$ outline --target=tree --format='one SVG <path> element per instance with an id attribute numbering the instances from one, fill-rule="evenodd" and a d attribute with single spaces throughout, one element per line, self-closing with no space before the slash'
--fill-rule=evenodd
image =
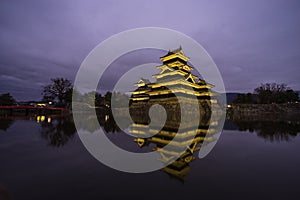
<path id="1" fill-rule="evenodd" d="M 43 100 L 56 102 L 58 106 L 67 106 L 68 102 L 70 99 L 70 93 L 72 93 L 72 84 L 70 80 L 62 78 L 53 78 L 55 79 L 51 79 L 51 83 L 50 84 L 43 87 L 43 93 L 42 91 L 43 99 Z"/>
<path id="2" fill-rule="evenodd" d="M 9 94 L 11 93 L 6 93 L 1 95 L 0 96 L 0 105 L 4 106 L 13 105 L 16 103 L 15 99 Z"/>
<path id="3" fill-rule="evenodd" d="M 129 105 L 129 98 L 126 94 L 119 92 L 114 92 L 111 97 L 111 102 L 114 107 L 128 107 Z"/>
<path id="4" fill-rule="evenodd" d="M 96 93 L 95 96 L 95 106 L 99 106 L 104 105 L 104 97 L 101 97 L 103 96 L 99 93 Z"/>
<path id="5" fill-rule="evenodd" d="M 254 103 L 253 96 L 251 93 L 246 93 L 248 94 L 238 94 L 237 98 L 234 100 L 233 99 L 233 103 L 243 103 L 250 104 Z"/>
<path id="6" fill-rule="evenodd" d="M 96 91 L 92 91 L 84 94 L 84 99 L 85 103 L 88 103 L 90 105 L 95 105 L 95 104 L 97 93 Z"/>
<path id="7" fill-rule="evenodd" d="M 258 99 L 258 103 L 266 104 L 275 103 L 281 103 L 294 102 L 298 100 L 298 93 L 295 92 L 286 85 L 287 84 L 265 83 L 267 84 L 262 84 L 254 90 L 254 93 L 257 94 Z"/>
<path id="8" fill-rule="evenodd" d="M 289 100 L 287 101 L 294 102 L 298 101 L 299 97 L 299 94 L 296 92 L 290 89 L 286 91 L 286 98 Z"/>
<path id="9" fill-rule="evenodd" d="M 109 91 L 108 90 L 104 96 L 104 100 L 106 105 L 110 107 L 111 103 L 112 93 Z"/>

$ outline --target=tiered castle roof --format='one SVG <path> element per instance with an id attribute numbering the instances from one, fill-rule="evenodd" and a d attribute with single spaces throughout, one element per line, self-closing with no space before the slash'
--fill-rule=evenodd
<path id="1" fill-rule="evenodd" d="M 156 78 L 156 82 L 152 83 L 146 79 L 142 79 L 135 85 L 139 88 L 132 92 L 132 101 L 146 101 L 152 98 L 166 97 L 171 96 L 178 95 L 195 96 L 198 98 L 203 98 L 210 99 L 210 97 L 215 95 L 210 89 L 214 86 L 207 83 L 203 80 L 190 72 L 194 69 L 188 63 L 189 58 L 185 55 L 181 47 L 180 48 L 170 51 L 164 56 L 159 59 L 164 63 L 162 65 L 155 67 L 161 71 L 151 77 Z"/>

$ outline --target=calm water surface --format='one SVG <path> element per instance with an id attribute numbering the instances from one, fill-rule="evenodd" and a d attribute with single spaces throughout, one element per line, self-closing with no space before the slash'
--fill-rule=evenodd
<path id="1" fill-rule="evenodd" d="M 126 199 L 185 199 L 189 198 L 230 199 L 298 199 L 300 183 L 300 139 L 299 135 L 300 125 L 298 121 L 272 122 L 260 122 L 256 121 L 240 122 L 226 121 L 225 128 L 217 144 L 207 157 L 201 159 L 197 158 L 189 164 L 189 170 L 183 179 L 179 179 L 162 171 L 158 171 L 144 174 L 130 174 L 116 171 L 102 164 L 89 154 L 79 139 L 71 117 L 65 116 L 34 116 L 30 117 L 1 117 L 0 122 L 0 199 L 115 199 L 119 198 Z M 110 139 L 116 143 L 128 146 L 134 151 L 142 150 L 133 142 L 131 137 L 124 136 L 112 122 L 100 122 Z M 95 130 L 87 125 L 86 129 L 91 131 Z"/>

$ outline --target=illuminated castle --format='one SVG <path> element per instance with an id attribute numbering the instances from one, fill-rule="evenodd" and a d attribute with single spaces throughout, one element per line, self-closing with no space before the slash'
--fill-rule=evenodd
<path id="1" fill-rule="evenodd" d="M 159 59 L 164 63 L 156 68 L 160 70 L 160 73 L 152 76 L 152 77 L 157 79 L 155 83 L 150 83 L 150 81 L 146 79 L 142 79 L 137 82 L 138 89 L 132 92 L 131 102 L 134 103 L 149 101 L 153 99 L 157 99 L 168 98 L 176 96 L 184 96 L 188 98 L 190 96 L 197 97 L 197 99 L 210 99 L 215 94 L 210 90 L 213 86 L 207 83 L 203 80 L 192 74 L 191 72 L 193 68 L 187 64 L 189 58 L 185 56 L 183 51 L 181 47 L 180 48 L 170 51 L 164 56 Z"/>
<path id="2" fill-rule="evenodd" d="M 184 53 L 181 47 L 177 49 L 170 51 L 164 56 L 159 59 L 164 63 L 156 68 L 160 70 L 160 73 L 151 76 L 157 80 L 153 83 L 146 79 L 141 79 L 136 83 L 137 89 L 131 93 L 130 104 L 129 110 L 134 124 L 131 124 L 130 133 L 138 138 L 134 140 L 141 148 L 150 144 L 156 144 L 154 150 L 160 153 L 162 162 L 172 161 L 168 166 L 161 169 L 171 175 L 182 180 L 189 170 L 189 163 L 195 159 L 193 153 L 199 150 L 204 141 L 208 143 L 215 141 L 214 133 L 214 129 L 208 129 L 215 123 L 211 121 L 211 106 L 215 104 L 217 94 L 210 89 L 214 86 L 205 82 L 206 81 L 191 73 L 193 69 L 188 63 L 189 58 Z M 155 121 L 159 122 L 160 113 L 156 113 L 155 119 L 150 119 L 149 114 L 150 107 L 157 104 L 163 106 L 167 115 L 163 128 L 155 125 Z M 196 117 L 195 106 L 199 107 L 200 117 Z M 172 146 L 166 148 L 162 148 L 169 144 Z M 183 116 L 181 112 L 188 113 Z M 178 158 L 173 162 L 173 158 Z"/>
<path id="3" fill-rule="evenodd" d="M 131 93 L 130 104 L 130 111 L 132 115 L 147 115 L 150 107 L 153 105 L 158 104 L 162 105 L 166 110 L 168 114 L 168 117 L 176 113 L 180 113 L 180 105 L 184 104 L 186 112 L 194 112 L 195 105 L 199 106 L 202 116 L 209 114 L 212 103 L 216 102 L 215 98 L 218 94 L 210 89 L 214 86 L 190 72 L 194 69 L 188 64 L 189 58 L 184 53 L 181 47 L 180 48 L 170 51 L 164 56 L 159 59 L 164 63 L 156 68 L 160 70 L 160 73 L 151 76 L 157 80 L 153 83 L 146 79 L 141 79 L 136 83 L 137 89 Z"/>

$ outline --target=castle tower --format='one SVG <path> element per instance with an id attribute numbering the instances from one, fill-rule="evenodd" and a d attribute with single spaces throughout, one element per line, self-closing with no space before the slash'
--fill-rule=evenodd
<path id="1" fill-rule="evenodd" d="M 181 121 L 179 113 L 183 110 L 179 105 L 184 106 L 184 110 L 188 113 L 194 112 L 195 105 L 199 107 L 201 115 L 209 114 L 212 101 L 217 94 L 210 89 L 214 86 L 192 73 L 193 68 L 188 64 L 189 58 L 184 53 L 181 47 L 171 51 L 159 59 L 163 62 L 162 65 L 156 67 L 160 72 L 152 76 L 157 80 L 153 83 L 146 79 L 141 79 L 136 83 L 137 89 L 133 91 L 130 100 L 130 111 L 132 115 L 147 115 L 150 107 L 155 104 L 161 104 L 167 111 L 169 120 L 176 120 Z M 139 121 L 139 116 L 135 118 Z"/>
<path id="2" fill-rule="evenodd" d="M 137 83 L 138 89 L 132 92 L 132 96 L 131 98 L 132 102 L 147 101 L 154 99 L 158 99 L 169 98 L 175 96 L 193 97 L 197 97 L 197 99 L 205 99 L 209 100 L 216 94 L 211 91 L 212 85 L 207 83 L 203 80 L 197 76 L 191 73 L 193 69 L 188 63 L 189 58 L 185 55 L 181 47 L 180 48 L 170 51 L 164 56 L 159 59 L 164 63 L 162 65 L 155 67 L 161 71 L 151 77 L 156 79 L 156 83 L 150 83 L 149 80 L 142 79 Z"/>

